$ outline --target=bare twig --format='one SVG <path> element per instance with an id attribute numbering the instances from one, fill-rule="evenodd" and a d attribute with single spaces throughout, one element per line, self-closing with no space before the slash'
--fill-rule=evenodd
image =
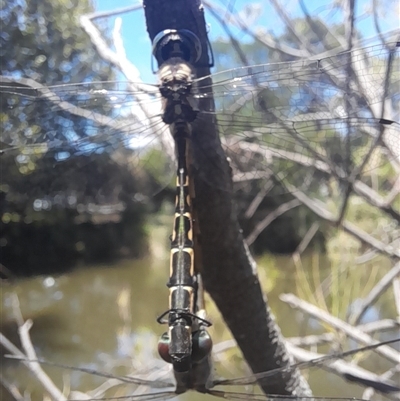
<path id="1" fill-rule="evenodd" d="M 256 225 L 252 232 L 247 236 L 246 241 L 247 245 L 251 245 L 265 228 L 274 221 L 274 220 L 288 211 L 301 205 L 301 202 L 296 199 L 292 199 L 292 200 L 280 205 L 280 206 L 270 213 Z"/>
<path id="2" fill-rule="evenodd" d="M 252 218 L 254 214 L 263 200 L 264 200 L 266 196 L 273 187 L 274 183 L 273 184 L 273 180 L 269 180 L 265 185 L 263 185 L 261 189 L 253 199 L 249 206 L 244 214 L 244 218 L 248 219 Z"/>
<path id="3" fill-rule="evenodd" d="M 305 250 L 308 246 L 312 239 L 315 235 L 319 229 L 320 225 L 318 222 L 314 222 L 305 235 L 304 235 L 302 240 L 296 249 L 292 256 L 294 258 L 299 258 L 300 256 Z"/>
<path id="4" fill-rule="evenodd" d="M 325 333 L 318 335 L 311 335 L 300 337 L 290 337 L 285 339 L 295 346 L 308 347 L 329 343 L 332 343 L 338 336 L 334 333 Z M 376 321 L 357 326 L 357 329 L 365 333 L 373 333 L 381 331 L 390 330 L 396 330 L 400 328 L 400 323 L 395 321 L 391 319 L 384 319 L 382 320 Z"/>
<path id="5" fill-rule="evenodd" d="M 348 319 L 351 324 L 357 325 L 361 319 L 364 314 L 371 305 L 376 302 L 379 297 L 391 286 L 393 281 L 396 277 L 400 275 L 400 262 L 398 262 L 389 272 L 385 274 L 383 278 L 377 283 L 367 296 L 363 298 L 354 314 Z"/>
<path id="6" fill-rule="evenodd" d="M 293 57 L 304 58 L 308 56 L 308 52 L 303 51 L 289 46 L 281 42 L 277 41 L 270 35 L 264 34 L 265 35 L 256 33 L 251 29 L 237 16 L 229 12 L 229 16 L 226 17 L 235 24 L 235 26 L 239 28 L 244 32 L 248 34 L 255 39 L 255 40 L 271 49 L 278 51 L 284 54 L 289 55 Z M 221 15 L 222 15 L 226 12 L 228 15 L 228 11 L 217 7 L 212 1 L 204 0 L 202 3 L 208 8 L 213 10 Z"/>
<path id="7" fill-rule="evenodd" d="M 13 310 L 19 329 L 19 333 L 21 341 L 25 354 L 23 353 L 14 345 L 0 332 L 0 343 L 13 355 L 23 359 L 22 362 L 33 374 L 39 382 L 55 401 L 66 401 L 66 399 L 62 393 L 42 369 L 39 363 L 26 361 L 26 359 L 38 360 L 29 336 L 29 331 L 32 326 L 32 321 L 28 320 L 24 322 L 19 306 L 19 301 L 17 295 L 14 294 L 13 299 Z"/>
<path id="8" fill-rule="evenodd" d="M 116 18 L 113 33 L 113 39 L 115 52 L 111 50 L 92 20 L 99 17 L 99 13 L 82 15 L 79 22 L 89 36 L 101 57 L 113 65 L 126 77 L 128 86 L 137 100 L 136 112 L 140 121 L 145 120 L 148 125 L 152 125 L 152 116 L 160 114 L 161 108 L 161 99 L 155 101 L 150 98 L 148 91 L 149 85 L 143 84 L 140 78 L 140 73 L 136 66 L 127 59 L 126 54 L 121 35 L 122 19 Z M 170 135 L 160 135 L 159 137 L 163 144 L 164 148 L 169 155 L 173 157 L 173 152 Z M 160 118 L 154 129 L 166 130 Z M 158 93 L 158 89 L 154 85 L 155 93 Z M 114 15 L 111 11 L 109 15 Z M 121 12 L 125 12 L 123 9 Z"/>
<path id="9" fill-rule="evenodd" d="M 16 386 L 12 383 L 7 380 L 0 372 L 0 382 L 2 385 L 11 395 L 16 401 L 26 401 L 25 397 L 21 395 L 21 394 Z"/>
<path id="10" fill-rule="evenodd" d="M 287 341 L 294 346 L 301 347 L 314 347 L 318 345 L 328 344 L 333 342 L 334 341 L 336 337 L 334 333 L 322 333 L 324 334 L 316 335 L 311 335 L 300 337 L 292 337 L 286 338 Z"/>
<path id="11" fill-rule="evenodd" d="M 393 290 L 395 301 L 396 308 L 397 312 L 397 318 L 400 323 L 400 280 L 398 277 L 393 280 Z"/>
<path id="12" fill-rule="evenodd" d="M 95 12 L 90 14 L 85 15 L 92 20 L 103 18 L 106 18 L 121 14 L 127 13 L 132 11 L 143 10 L 143 6 L 140 2 L 139 4 L 135 4 L 130 6 L 120 8 L 106 11 L 99 12 Z"/>
<path id="13" fill-rule="evenodd" d="M 131 65 L 129 69 L 124 68 L 126 67 L 125 60 L 119 58 L 117 53 L 113 52 L 108 46 L 106 42 L 102 37 L 101 32 L 97 28 L 92 22 L 92 14 L 87 15 L 82 15 L 80 18 L 80 23 L 83 28 L 89 36 L 92 42 L 95 46 L 101 57 L 116 67 L 125 74 L 126 78 L 131 82 L 140 81 L 140 74 L 138 70 L 135 66 Z"/>
<path id="14" fill-rule="evenodd" d="M 373 322 L 367 323 L 357 326 L 358 329 L 366 333 L 371 333 L 380 331 L 391 330 L 396 330 L 400 328 L 400 321 L 396 321 L 391 319 L 384 319 L 382 320 L 375 321 Z"/>
<path id="15" fill-rule="evenodd" d="M 265 160 L 271 160 L 271 164 L 273 158 L 292 161 L 302 166 L 311 167 L 317 170 L 331 175 L 336 173 L 336 177 L 341 183 L 348 182 L 345 173 L 337 169 L 333 170 L 326 158 L 322 158 L 319 154 L 317 159 L 310 156 L 306 156 L 298 153 L 284 150 L 270 146 L 264 146 L 247 143 L 239 143 L 235 144 L 236 148 L 254 152 L 256 154 L 262 155 Z M 394 185 L 391 194 L 387 199 L 383 199 L 381 195 L 368 186 L 360 180 L 355 180 L 352 187 L 356 193 L 372 206 L 376 207 L 386 213 L 400 223 L 400 213 L 391 205 L 400 189 L 400 179 L 398 179 Z M 258 178 L 263 174 L 269 176 L 272 172 L 261 172 L 243 173 L 243 175 L 248 175 L 249 179 L 256 177 Z M 245 180 L 240 178 L 240 174 L 236 172 L 235 181 Z M 395 124 L 398 132 L 400 133 L 400 127 Z M 225 146 L 230 146 L 228 139 Z M 252 135 L 249 133 L 243 133 L 246 135 Z"/>
<path id="16" fill-rule="evenodd" d="M 392 246 L 383 243 L 351 223 L 344 220 L 341 225 L 342 229 L 355 237 L 364 243 L 374 248 L 379 252 L 391 257 L 400 258 L 400 250 L 396 249 Z M 291 189 L 291 193 L 318 216 L 330 222 L 335 225 L 337 224 L 337 219 L 319 202 L 310 198 L 296 188 L 292 187 Z"/>
<path id="17" fill-rule="evenodd" d="M 337 318 L 309 303 L 300 299 L 292 294 L 283 294 L 279 297 L 283 302 L 288 303 L 291 307 L 297 308 L 319 320 L 333 327 L 337 330 L 343 332 L 350 337 L 367 345 L 377 344 L 378 342 L 368 335 L 357 328 Z M 373 351 L 376 352 L 397 364 L 400 359 L 400 353 L 388 346 L 382 346 Z"/>
<path id="18" fill-rule="evenodd" d="M 328 362 L 320 366 L 325 369 L 341 376 L 354 378 L 354 382 L 358 377 L 360 381 L 364 380 L 368 380 L 375 384 L 378 388 L 380 384 L 381 385 L 386 385 L 385 380 L 378 375 L 367 370 L 357 366 L 349 363 L 342 360 L 333 360 L 330 362 Z M 295 358 L 297 360 L 306 362 L 318 358 L 323 357 L 323 355 L 305 350 L 295 346 L 289 342 L 287 342 L 287 346 L 290 352 Z"/>
<path id="19" fill-rule="evenodd" d="M 297 33 L 297 32 L 296 28 L 286 12 L 279 2 L 276 0 L 269 0 L 272 4 L 280 17 L 283 21 L 288 30 L 289 30 L 300 45 L 301 50 L 306 53 L 306 57 L 311 55 L 310 43 L 304 39 L 302 35 Z"/>

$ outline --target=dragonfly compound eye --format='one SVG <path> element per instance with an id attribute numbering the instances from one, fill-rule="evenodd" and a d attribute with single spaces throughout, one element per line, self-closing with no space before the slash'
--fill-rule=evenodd
<path id="1" fill-rule="evenodd" d="M 158 345 L 158 351 L 160 356 L 164 361 L 168 363 L 172 363 L 171 357 L 169 353 L 169 348 L 170 338 L 168 332 L 165 332 L 161 337 L 159 340 Z"/>
<path id="2" fill-rule="evenodd" d="M 200 329 L 192 334 L 192 360 L 196 362 L 200 361 L 209 355 L 210 355 L 212 348 L 212 341 L 211 337 L 207 331 L 203 329 Z"/>

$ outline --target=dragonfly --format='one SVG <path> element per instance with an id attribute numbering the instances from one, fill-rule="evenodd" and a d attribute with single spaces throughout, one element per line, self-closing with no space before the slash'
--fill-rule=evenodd
<path id="1" fill-rule="evenodd" d="M 281 371 L 289 372 L 295 369 L 303 370 L 317 368 L 321 368 L 329 370 L 335 369 L 336 364 L 342 363 L 341 359 L 364 352 L 373 351 L 380 347 L 398 343 L 400 339 L 394 339 L 348 350 L 344 352 L 325 355 L 305 362 L 300 362 L 280 368 L 243 377 L 231 379 L 210 379 L 205 389 L 197 389 L 198 392 L 219 398 L 231 400 L 251 400 L 256 401 L 297 400 L 302 399 L 320 401 L 346 400 L 350 398 L 321 397 L 290 395 L 268 395 L 251 392 L 220 390 L 225 386 L 248 386 L 265 381 L 273 382 L 279 379 Z M 12 358 L 27 362 L 35 362 L 52 367 L 97 376 L 109 380 L 110 385 L 103 384 L 99 389 L 91 391 L 98 396 L 88 399 L 103 399 L 104 393 L 114 387 L 121 385 L 138 387 L 137 391 L 125 396 L 120 395 L 116 398 L 106 396 L 108 400 L 164 400 L 173 398 L 181 394 L 178 388 L 171 390 L 177 384 L 163 380 L 149 380 L 129 375 L 123 376 L 116 376 L 106 372 L 84 367 L 69 366 L 42 359 L 36 360 L 30 360 L 9 356 Z M 362 385 L 369 386 L 384 394 L 389 395 L 398 393 L 400 389 L 393 381 L 381 378 L 377 375 L 361 369 L 355 374 L 350 364 L 341 365 L 340 371 L 343 377 L 348 380 Z M 80 392 L 71 392 L 71 397 L 67 400 L 74 401 L 74 396 L 79 397 Z M 144 388 L 154 389 L 152 392 L 143 392 Z M 355 401 L 362 401 L 361 399 L 350 397 Z"/>
<path id="2" fill-rule="evenodd" d="M 190 135 L 190 125 L 214 118 L 231 165 L 234 181 L 239 183 L 271 180 L 277 184 L 277 191 L 290 192 L 299 187 L 318 193 L 324 180 L 328 182 L 333 175 L 342 184 L 356 179 L 371 180 L 372 169 L 383 168 L 395 169 L 399 148 L 399 124 L 385 115 L 387 109 L 396 114 L 399 100 L 393 90 L 398 82 L 396 71 L 399 64 L 398 44 L 394 43 L 353 50 L 321 59 L 247 67 L 214 74 L 212 86 L 208 84 L 209 77 L 194 79 L 189 64 L 197 59 L 196 52 L 189 52 L 194 58 L 185 60 L 182 43 L 188 42 L 196 50 L 195 37 L 191 33 L 170 30 L 162 33 L 160 41 L 168 50 L 168 57 L 160 67 L 161 84 L 157 86 L 116 82 L 101 82 L 43 87 L 26 78 L 0 77 L 0 88 L 5 104 L 2 120 L 1 146 L 3 159 L 13 160 L 23 174 L 42 169 L 46 160 L 65 164 L 80 156 L 95 160 L 99 154 L 108 154 L 112 160 L 127 163 L 135 171 L 147 162 L 177 160 L 164 169 L 167 183 L 170 171 L 177 165 L 177 188 L 175 218 L 171 249 L 170 290 L 170 308 L 159 320 L 168 315 L 169 332 L 160 341 L 159 349 L 162 357 L 173 364 L 178 385 L 176 394 L 192 388 L 211 393 L 207 382 L 198 387 L 192 376 L 199 362 L 207 361 L 212 346 L 204 327 L 209 325 L 198 302 L 197 290 L 201 279 L 194 266 L 193 223 L 191 203 L 193 188 L 190 178 L 190 169 L 198 167 L 192 158 L 191 149 L 202 149 L 201 140 Z M 202 176 L 200 168 L 197 178 L 207 180 L 207 184 L 231 191 L 230 185 L 213 182 Z M 54 202 L 50 188 L 47 202 Z M 363 88 L 364 79 L 371 87 Z M 359 94 L 353 87 L 359 83 Z M 170 151 L 175 142 L 176 152 Z"/>

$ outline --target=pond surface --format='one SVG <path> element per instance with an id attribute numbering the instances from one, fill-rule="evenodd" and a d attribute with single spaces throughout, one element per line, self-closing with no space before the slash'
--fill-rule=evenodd
<path id="1" fill-rule="evenodd" d="M 12 316 L 12 294 L 17 293 L 24 318 L 33 320 L 33 326 L 30 332 L 38 357 L 72 366 L 84 366 L 118 375 L 130 373 L 145 373 L 145 378 L 170 378 L 169 367 L 156 354 L 158 337 L 167 329 L 156 323 L 156 318 L 167 309 L 168 291 L 166 285 L 168 270 L 168 251 L 161 241 L 153 241 L 152 258 L 135 261 L 123 261 L 114 266 L 96 266 L 84 269 L 77 269 L 68 274 L 55 277 L 49 276 L 23 280 L 12 284 L 3 285 L 1 293 L 2 303 L 1 330 L 17 344 L 17 337 Z M 267 257 L 259 262 L 260 275 L 271 306 L 285 336 L 303 335 L 318 331 L 319 327 L 316 322 L 308 319 L 286 306 L 278 297 L 282 292 L 297 292 L 298 281 L 291 258 Z M 310 374 L 309 381 L 316 395 L 333 396 L 361 396 L 362 388 L 347 383 L 337 377 L 318 369 Z M 85 392 L 101 385 L 106 379 L 74 371 L 68 371 L 51 367 L 44 367 L 58 387 Z M 33 401 L 43 399 L 43 393 L 34 380 L 18 362 L 3 360 L 3 374 L 23 391 L 31 392 Z M 242 376 L 248 373 L 236 348 L 216 356 L 216 374 L 226 377 Z M 210 330 L 215 344 L 231 338 L 229 333 L 211 300 L 207 299 L 210 320 L 214 323 Z M 188 393 L 179 397 L 179 400 L 215 399 L 200 394 Z M 323 264 L 329 265 L 320 258 L 320 271 L 324 271 Z M 125 385 L 124 391 L 116 394 L 122 395 L 137 389 L 127 390 Z M 9 399 L 7 394 L 3 392 L 1 399 L 5 401 Z"/>

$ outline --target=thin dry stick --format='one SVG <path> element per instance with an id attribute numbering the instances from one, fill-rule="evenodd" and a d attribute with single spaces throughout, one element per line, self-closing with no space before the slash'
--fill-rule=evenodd
<path id="1" fill-rule="evenodd" d="M 107 44 L 107 43 L 103 38 L 101 33 L 91 21 L 96 17 L 96 14 L 88 14 L 80 17 L 80 24 L 90 38 L 93 44 L 96 48 L 100 56 L 114 66 L 125 75 L 126 79 L 132 84 L 135 83 L 136 90 L 143 90 L 143 94 L 147 92 L 150 88 L 153 88 L 152 92 L 157 93 L 158 89 L 151 85 L 142 84 L 140 77 L 140 73 L 136 66 L 127 60 L 125 52 L 120 49 L 123 48 L 122 39 L 120 38 L 121 20 L 117 18 L 113 33 L 114 45 L 117 51 L 117 52 L 112 51 Z"/>
<path id="2" fill-rule="evenodd" d="M 18 296 L 13 293 L 12 303 L 14 315 L 17 323 L 22 346 L 26 354 L 24 354 L 10 342 L 0 333 L 0 341 L 12 354 L 25 359 L 37 360 L 37 356 L 29 336 L 29 331 L 33 323 L 29 318 L 25 323 L 20 309 Z M 54 401 L 65 401 L 67 400 L 62 393 L 42 369 L 39 363 L 34 362 L 22 361 L 31 371 L 47 392 L 48 392 Z"/>
<path id="3" fill-rule="evenodd" d="M 366 311 L 391 285 L 393 281 L 396 277 L 400 275 L 400 262 L 398 262 L 373 288 L 366 297 L 362 300 L 355 313 L 348 319 L 351 324 L 357 325 L 362 317 Z"/>
<path id="4" fill-rule="evenodd" d="M 374 248 L 379 252 L 385 254 L 390 257 L 395 257 L 400 259 L 400 250 L 394 248 L 393 246 L 385 244 L 367 233 L 348 221 L 343 221 L 340 226 L 345 231 L 352 235 L 364 243 Z M 310 198 L 298 189 L 291 186 L 291 193 L 312 211 L 320 217 L 329 222 L 336 225 L 337 220 L 330 211 L 329 211 L 319 202 Z"/>
<path id="5" fill-rule="evenodd" d="M 320 226 L 319 222 L 314 222 L 307 232 L 298 246 L 292 256 L 294 258 L 299 258 L 300 256 L 305 250 L 308 246 L 311 241 L 314 237 L 318 230 Z"/>
<path id="6" fill-rule="evenodd" d="M 66 401 L 66 399 L 61 392 L 55 385 L 42 369 L 38 363 L 25 361 L 27 359 L 29 359 L 28 356 L 23 353 L 13 344 L 0 332 L 0 344 L 14 356 L 22 360 L 22 362 L 33 374 L 55 401 Z M 37 358 L 36 353 L 35 355 L 35 361 Z"/>
<path id="7" fill-rule="evenodd" d="M 332 359 L 332 361 L 328 361 L 321 365 L 322 368 L 330 371 L 341 376 L 346 375 L 363 380 L 369 380 L 378 386 L 380 384 L 386 385 L 384 378 L 383 378 L 376 374 L 353 364 L 345 361 L 336 359 Z M 288 342 L 287 341 L 287 346 L 290 353 L 294 356 L 297 361 L 303 362 L 307 362 L 314 359 L 320 358 L 326 356 L 324 355 L 312 352 L 299 348 Z"/>
<path id="8" fill-rule="evenodd" d="M 308 52 L 304 51 L 291 47 L 287 45 L 281 41 L 275 40 L 270 34 L 256 33 L 240 18 L 236 15 L 233 15 L 232 12 L 218 7 L 214 4 L 216 3 L 206 0 L 201 1 L 208 9 L 212 9 L 220 15 L 224 15 L 226 13 L 228 18 L 233 25 L 240 29 L 245 33 L 249 34 L 254 40 L 259 42 L 263 45 L 271 49 L 276 50 L 284 54 L 294 57 L 300 58 L 304 58 L 308 56 Z"/>
<path id="9" fill-rule="evenodd" d="M 367 333 L 371 333 L 379 331 L 392 330 L 399 329 L 400 327 L 400 322 L 390 319 L 385 319 L 377 321 L 376 321 L 360 325 L 357 326 L 358 329 L 362 331 Z"/>
<path id="10" fill-rule="evenodd" d="M 393 289 L 395 301 L 395 303 L 397 311 L 397 319 L 399 323 L 400 321 L 400 277 L 399 279 L 398 277 L 393 280 Z"/>
<path id="11" fill-rule="evenodd" d="M 379 342 L 357 328 L 326 312 L 307 302 L 300 299 L 293 294 L 283 294 L 279 297 L 283 302 L 287 303 L 294 308 L 300 309 L 306 313 L 344 333 L 350 337 L 367 345 L 377 344 Z M 397 364 L 400 360 L 400 353 L 388 346 L 382 346 L 373 351 L 376 352 Z"/>
<path id="12" fill-rule="evenodd" d="M 277 218 L 288 211 L 301 205 L 301 202 L 296 199 L 294 199 L 281 205 L 272 212 L 268 214 L 265 218 L 258 223 L 254 229 L 248 236 L 246 239 L 246 244 L 251 245 L 265 228 L 270 224 Z"/>
<path id="13" fill-rule="evenodd" d="M 16 401 L 26 401 L 25 397 L 21 395 L 21 394 L 16 386 L 12 383 L 7 380 L 0 374 L 0 382 L 3 387 L 7 390 Z"/>
<path id="14" fill-rule="evenodd" d="M 254 214 L 260 205 L 261 203 L 272 188 L 274 184 L 272 180 L 271 180 L 267 182 L 257 194 L 252 201 L 244 214 L 245 219 L 249 219 L 253 217 Z"/>
<path id="15" fill-rule="evenodd" d="M 307 158 L 303 155 L 294 152 L 277 149 L 270 146 L 266 146 L 254 145 L 246 143 L 246 150 L 251 150 L 256 154 L 260 154 L 266 159 L 270 159 L 274 158 L 292 161 L 302 166 L 311 167 L 319 171 L 332 175 L 333 171 L 327 160 L 320 155 L 308 156 Z M 400 191 L 400 177 L 394 185 L 389 195 L 385 199 L 377 192 L 361 181 L 357 180 L 353 183 L 353 188 L 354 192 L 372 206 L 376 207 L 396 220 L 400 222 L 400 214 L 392 205 L 395 198 Z M 252 171 L 250 177 L 245 179 L 254 179 L 254 176 L 260 177 L 261 174 L 265 174 L 268 179 L 271 173 L 260 172 L 254 173 Z M 337 178 L 340 182 L 345 182 L 345 177 L 343 173 L 336 170 Z M 240 149 L 245 145 L 240 143 L 235 145 Z M 244 180 L 237 178 L 233 181 L 239 181 Z M 311 152 L 311 148 L 307 150 Z"/>
<path id="16" fill-rule="evenodd" d="M 139 121 L 146 120 L 149 125 L 153 125 L 151 117 L 160 113 L 161 107 L 160 101 L 155 101 L 150 98 L 149 94 L 158 94 L 158 88 L 154 85 L 147 85 L 143 83 L 140 77 L 140 73 L 136 66 L 127 59 L 121 35 L 122 21 L 119 17 L 116 19 L 113 31 L 113 40 L 116 52 L 112 51 L 92 20 L 101 17 L 98 13 L 80 16 L 80 24 L 85 31 L 89 36 L 91 41 L 96 48 L 100 56 L 118 69 L 126 77 L 129 88 L 134 95 L 137 101 L 141 112 L 137 111 Z M 165 148 L 171 154 L 171 144 L 169 135 L 162 135 L 161 137 Z M 163 130 L 165 126 L 160 118 L 158 118 L 154 128 L 156 131 L 156 125 L 159 130 Z M 106 16 L 113 15 L 110 11 Z"/>
<path id="17" fill-rule="evenodd" d="M 295 346 L 308 347 L 327 343 L 331 343 L 338 337 L 333 333 L 325 333 L 318 335 L 311 335 L 300 337 L 292 337 L 285 339 Z M 390 319 L 383 319 L 383 320 L 372 322 L 365 324 L 357 326 L 357 329 L 363 332 L 368 333 L 373 333 L 379 331 L 400 329 L 400 323 Z"/>

